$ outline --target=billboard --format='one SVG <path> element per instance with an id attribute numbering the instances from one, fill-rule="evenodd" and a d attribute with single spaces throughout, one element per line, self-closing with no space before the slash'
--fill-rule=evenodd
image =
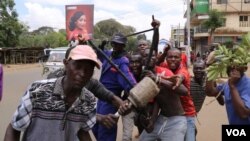
<path id="1" fill-rule="evenodd" d="M 77 39 L 79 35 L 85 38 L 85 40 L 87 40 L 92 39 L 93 35 L 93 20 L 94 14 L 93 9 L 94 11 L 94 5 L 67 5 L 65 6 L 66 16 L 66 26 L 67 40 Z"/>

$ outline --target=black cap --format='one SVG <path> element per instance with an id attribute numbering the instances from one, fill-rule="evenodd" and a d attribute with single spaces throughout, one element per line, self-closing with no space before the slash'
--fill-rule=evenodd
<path id="1" fill-rule="evenodd" d="M 124 44 L 125 45 L 127 41 L 127 39 L 124 35 L 120 33 L 116 33 L 112 38 L 111 42 L 119 43 L 120 44 Z"/>

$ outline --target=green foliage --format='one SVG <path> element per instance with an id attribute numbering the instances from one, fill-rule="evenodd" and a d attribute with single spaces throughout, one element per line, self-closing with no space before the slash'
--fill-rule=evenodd
<path id="1" fill-rule="evenodd" d="M 208 19 L 204 21 L 203 25 L 208 28 L 212 30 L 213 31 L 217 28 L 222 26 L 224 24 L 224 20 L 223 16 L 224 17 L 222 13 L 214 9 L 214 10 L 209 11 L 208 16 L 209 14 L 209 18 Z"/>
<path id="2" fill-rule="evenodd" d="M 33 34 L 46 35 L 50 34 L 51 33 L 55 32 L 53 28 L 51 27 L 45 26 L 43 26 L 39 28 L 38 29 L 33 31 Z"/>
<path id="3" fill-rule="evenodd" d="M 66 31 L 65 29 L 61 29 L 57 32 L 55 32 L 53 28 L 45 26 L 43 26 L 31 32 L 23 32 L 21 36 L 20 34 L 19 41 L 19 47 L 48 47 L 48 46 L 53 48 L 55 47 L 66 46 L 68 45 L 68 41 L 66 39 Z M 101 43 L 102 40 L 110 40 L 113 35 L 118 32 L 120 32 L 126 35 L 130 34 L 135 32 L 135 28 L 128 26 L 123 25 L 113 19 L 111 19 L 107 20 L 101 21 L 94 26 L 94 38 L 93 42 L 97 45 Z M 128 43 L 126 49 L 127 50 L 134 50 L 136 42 L 136 38 L 137 37 L 133 36 L 132 37 L 128 37 Z M 109 49 L 112 46 L 108 46 Z"/>
<path id="4" fill-rule="evenodd" d="M 216 28 L 223 26 L 225 21 L 224 18 L 224 17 L 223 13 L 222 13 L 215 9 L 214 9 L 210 11 L 209 10 L 208 16 L 209 14 L 209 18 L 202 23 L 203 26 L 209 29 L 210 29 L 210 35 L 213 43 L 213 36 L 212 36 Z"/>
<path id="5" fill-rule="evenodd" d="M 51 31 L 52 32 L 47 32 L 47 29 L 43 29 L 46 31 L 40 30 L 41 31 L 37 32 L 38 30 L 35 30 L 36 32 L 24 33 L 19 36 L 19 47 L 53 47 L 51 48 L 67 46 L 68 45 L 68 41 L 66 39 L 66 34 L 65 30 L 59 30 L 59 32 Z M 40 27 L 39 29 L 41 29 Z"/>
<path id="6" fill-rule="evenodd" d="M 234 44 L 234 42 L 232 41 L 227 41 L 222 44 L 224 45 L 228 48 L 232 48 Z"/>
<path id="7" fill-rule="evenodd" d="M 137 36 L 137 39 L 138 41 L 142 39 L 144 40 L 148 40 L 147 39 L 145 34 L 141 34 Z"/>
<path id="8" fill-rule="evenodd" d="M 37 29 L 31 32 L 28 31 L 29 27 L 17 20 L 18 15 L 14 7 L 15 5 L 14 0 L 1 0 L 0 3 L 0 47 L 52 47 L 52 48 L 56 47 L 67 46 L 68 42 L 66 39 L 66 33 L 65 29 L 60 29 L 57 33 L 52 27 L 44 26 Z M 110 40 L 115 33 L 120 32 L 126 35 L 132 34 L 132 33 L 136 32 L 135 28 L 131 26 L 123 25 L 113 19 L 107 19 L 109 20 L 104 20 L 97 23 L 94 27 L 94 43 L 97 44 L 101 43 L 102 40 Z M 135 50 L 137 41 L 136 36 L 128 37 L 128 43 L 126 49 L 129 50 Z"/>
<path id="9" fill-rule="evenodd" d="M 110 40 L 114 34 L 120 32 L 124 34 L 125 35 L 131 34 L 135 32 L 136 32 L 135 28 L 133 27 L 120 24 L 120 23 L 113 19 L 107 19 L 109 20 L 104 20 L 99 22 L 95 24 L 94 29 L 94 36 L 95 42 L 93 43 L 97 44 L 101 43 L 102 40 Z M 133 37 L 128 37 L 128 43 L 126 49 L 127 50 L 134 50 L 136 46 L 136 41 L 137 41 L 135 36 L 131 36 Z M 111 46 L 108 46 L 108 48 L 111 48 Z"/>
<path id="10" fill-rule="evenodd" d="M 129 37 L 128 40 L 128 42 L 126 48 L 127 51 L 135 51 L 137 46 L 136 43 L 137 43 L 137 39 L 133 37 Z"/>
<path id="11" fill-rule="evenodd" d="M 109 20 L 104 20 L 97 23 L 96 24 L 94 27 L 94 37 L 95 39 L 99 39 L 104 40 L 102 39 L 110 38 L 116 33 L 120 32 L 126 35 L 135 32 L 135 28 L 130 26 L 126 26 L 121 24 L 115 20 L 113 19 L 107 19 Z"/>
<path id="12" fill-rule="evenodd" d="M 17 45 L 18 41 L 18 36 L 22 33 L 22 29 L 25 27 L 20 23 L 19 23 L 17 18 L 18 16 L 18 15 L 14 8 L 15 5 L 14 0 L 1 0 L 0 3 L 0 47 L 14 47 Z"/>
<path id="13" fill-rule="evenodd" d="M 208 74 L 208 80 L 214 80 L 218 78 L 221 73 L 222 75 L 226 74 L 226 71 L 229 66 L 242 67 L 246 66 L 250 61 L 250 32 L 247 34 L 243 35 L 242 42 L 241 44 L 236 46 L 233 48 L 228 48 L 224 45 L 219 46 L 217 50 L 216 48 L 214 55 L 215 55 L 215 60 L 216 62 L 211 65 L 207 68 Z"/>

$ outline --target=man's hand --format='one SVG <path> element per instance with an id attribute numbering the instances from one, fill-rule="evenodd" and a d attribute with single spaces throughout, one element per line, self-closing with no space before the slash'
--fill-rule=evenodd
<path id="1" fill-rule="evenodd" d="M 184 79 L 182 75 L 172 75 L 174 76 L 166 77 L 168 78 L 164 77 L 162 78 L 170 81 L 174 83 L 174 86 L 171 88 L 174 90 L 179 87 L 182 83 Z"/>
<path id="2" fill-rule="evenodd" d="M 105 46 L 108 42 L 109 41 L 103 40 L 99 46 L 100 49 L 103 50 L 104 50 Z"/>
<path id="3" fill-rule="evenodd" d="M 101 124 L 107 128 L 111 128 L 116 124 L 117 124 L 119 118 L 113 114 L 104 115 L 98 114 L 97 115 L 97 122 L 101 123 Z"/>
<path id="4" fill-rule="evenodd" d="M 121 115 L 125 115 L 131 112 L 133 107 L 131 103 L 127 100 L 126 100 L 122 103 L 124 104 L 121 104 L 118 110 L 118 113 Z"/>
<path id="5" fill-rule="evenodd" d="M 147 133 L 151 133 L 154 129 L 154 123 L 152 119 L 147 119 L 149 120 L 147 125 L 148 126 L 144 127 Z"/>
<path id="6" fill-rule="evenodd" d="M 158 28 L 160 25 L 160 21 L 159 21 L 155 19 L 153 19 L 152 23 L 151 21 L 151 26 L 154 28 Z"/>
<path id="7" fill-rule="evenodd" d="M 145 76 L 150 77 L 154 82 L 156 80 L 156 76 L 153 72 L 148 70 L 144 70 L 142 76 L 143 74 L 143 78 Z"/>
<path id="8" fill-rule="evenodd" d="M 82 34 L 79 34 L 78 36 L 78 40 L 81 41 L 85 41 L 85 39 Z"/>
<path id="9" fill-rule="evenodd" d="M 172 47 L 167 43 L 164 49 L 163 54 L 167 55 L 168 50 Z"/>

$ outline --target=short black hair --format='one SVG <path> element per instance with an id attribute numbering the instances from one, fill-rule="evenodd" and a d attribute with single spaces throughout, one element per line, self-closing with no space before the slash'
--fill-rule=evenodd
<path id="1" fill-rule="evenodd" d="M 203 59 L 198 59 L 193 63 L 196 64 L 203 63 L 205 66 L 205 61 L 201 60 Z"/>
<path id="2" fill-rule="evenodd" d="M 130 60 L 132 56 L 137 56 L 137 55 L 141 57 L 143 56 L 139 53 L 141 52 L 135 51 L 133 52 L 128 54 L 128 56 L 127 56 L 129 60 Z"/>
<path id="3" fill-rule="evenodd" d="M 177 48 L 173 47 L 169 49 L 168 52 L 173 51 L 179 51 L 177 52 L 181 53 L 181 50 Z"/>

